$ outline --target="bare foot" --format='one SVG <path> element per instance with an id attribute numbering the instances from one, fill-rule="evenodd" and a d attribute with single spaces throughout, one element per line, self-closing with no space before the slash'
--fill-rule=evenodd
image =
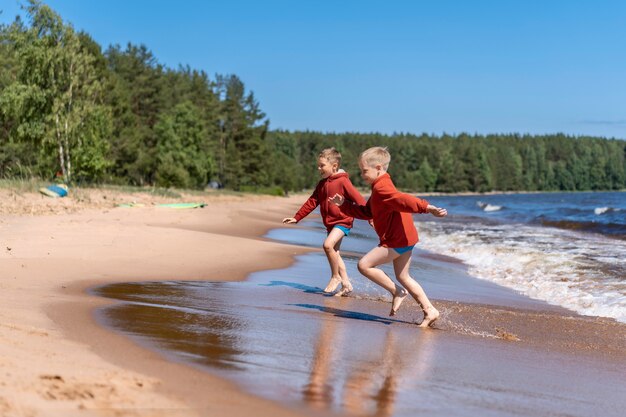
<path id="1" fill-rule="evenodd" d="M 335 291 L 340 283 L 341 283 L 341 278 L 337 277 L 331 277 L 331 278 L 325 289 L 323 291 L 326 293 L 331 293 Z"/>
<path id="2" fill-rule="evenodd" d="M 398 287 L 396 293 L 393 297 L 392 302 L 392 307 L 389 315 L 391 316 L 395 316 L 402 303 L 408 294 L 408 293 L 405 289 L 401 288 Z"/>
<path id="3" fill-rule="evenodd" d="M 440 314 L 438 310 L 432 306 L 429 308 L 424 310 L 424 317 L 423 321 L 419 324 L 419 327 L 425 328 L 430 327 L 432 327 L 435 321 L 439 318 Z"/>
<path id="4" fill-rule="evenodd" d="M 343 284 L 342 282 L 342 287 L 338 292 L 334 294 L 334 296 L 339 297 L 346 296 L 350 294 L 353 290 L 353 289 L 352 285 L 348 282 L 347 284 Z"/>

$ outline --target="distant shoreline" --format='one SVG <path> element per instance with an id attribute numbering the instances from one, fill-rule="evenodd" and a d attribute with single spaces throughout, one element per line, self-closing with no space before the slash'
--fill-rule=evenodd
<path id="1" fill-rule="evenodd" d="M 622 192 L 626 192 L 626 189 L 616 190 L 600 190 L 578 191 L 499 191 L 477 192 L 454 192 L 450 193 L 442 192 L 424 192 L 405 190 L 399 190 L 409 194 L 414 194 L 418 196 L 478 196 L 485 195 L 485 196 L 494 195 L 529 194 L 543 194 L 574 193 L 578 194 L 585 193 L 601 193 Z M 363 194 L 369 194 L 370 188 L 357 188 Z M 294 194 L 306 194 L 306 192 L 302 191 Z M 313 192 L 312 188 L 309 192 Z"/>
<path id="2" fill-rule="evenodd" d="M 600 190 L 578 191 L 500 191 L 478 192 L 469 192 L 447 193 L 440 192 L 416 193 L 415 194 L 423 195 L 436 196 L 469 196 L 492 195 L 499 195 L 522 194 L 543 194 L 574 193 L 599 193 L 622 192 L 626 192 L 626 189 L 619 190 Z"/>

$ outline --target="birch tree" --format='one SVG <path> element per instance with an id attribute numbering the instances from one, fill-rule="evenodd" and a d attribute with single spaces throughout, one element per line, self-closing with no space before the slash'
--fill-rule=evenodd
<path id="1" fill-rule="evenodd" d="M 108 149 L 107 136 L 110 131 L 111 119 L 109 110 L 102 102 L 103 88 L 94 66 L 95 57 L 82 47 L 80 38 L 71 25 L 64 23 L 58 14 L 38 0 L 29 0 L 24 8 L 30 23 L 29 27 L 18 20 L 8 28 L 8 38 L 18 63 L 17 80 L 0 93 L 0 103 L 6 116 L 12 117 L 14 121 L 14 134 L 18 139 L 27 140 L 39 147 L 42 154 L 54 151 L 57 155 L 58 168 L 66 182 L 71 182 L 77 174 L 82 177 L 96 178 L 106 170 L 108 163 L 105 157 Z"/>

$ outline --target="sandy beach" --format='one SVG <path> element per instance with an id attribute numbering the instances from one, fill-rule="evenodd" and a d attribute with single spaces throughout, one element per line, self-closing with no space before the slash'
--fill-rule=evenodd
<path id="1" fill-rule="evenodd" d="M 345 375 L 353 375 L 346 385 L 343 410 L 352 415 L 371 414 L 361 406 L 374 397 L 379 402 L 377 415 L 393 415 L 395 389 L 388 387 L 395 379 L 387 377 L 376 398 L 360 388 L 372 382 L 370 376 L 378 372 L 369 356 L 373 352 L 412 361 L 416 352 L 420 352 L 414 363 L 386 363 L 382 367 L 398 377 L 402 373 L 423 379 L 437 377 L 435 388 L 470 377 L 472 385 L 488 384 L 471 378 L 478 369 L 490 369 L 496 385 L 499 379 L 535 363 L 561 358 L 558 376 L 538 366 L 532 374 L 557 386 L 563 378 L 583 378 L 581 370 L 593 371 L 594 385 L 579 387 L 581 395 L 590 390 L 611 411 L 622 407 L 619 382 L 626 362 L 626 326 L 609 319 L 586 317 L 554 309 L 506 307 L 437 300 L 445 314 L 437 330 L 418 331 L 412 323 L 414 307 L 407 304 L 397 321 L 386 319 L 387 304 L 374 300 L 323 298 L 306 281 L 306 263 L 325 266 L 318 256 L 283 274 L 270 271 L 270 285 L 262 283 L 265 292 L 237 292 L 236 307 L 229 307 L 223 288 L 213 286 L 207 295 L 225 304 L 224 313 L 238 314 L 248 335 L 269 327 L 263 320 L 285 322 L 275 336 L 276 344 L 284 347 L 290 324 L 313 338 L 302 350 L 313 349 L 309 383 L 304 391 L 307 408 L 246 393 L 237 383 L 177 360 L 166 360 L 163 355 L 98 324 L 94 311 L 115 301 L 87 294 L 88 289 L 114 283 L 157 281 L 238 281 L 264 270 L 280 271 L 318 249 L 268 240 L 264 235 L 300 205 L 304 196 L 274 197 L 225 195 L 183 196 L 184 200 L 202 200 L 208 204 L 203 209 L 177 210 L 154 206 L 169 199 L 102 191 L 85 192 L 81 202 L 71 198 L 54 200 L 27 193 L 16 194 L 3 190 L 0 225 L 1 300 L 0 307 L 0 416 L 187 416 L 191 415 L 272 416 L 329 415 L 325 394 L 333 365 L 329 353 L 342 333 L 358 341 L 350 351 L 355 368 L 346 367 Z M 511 385 L 511 398 L 517 401 L 516 390 L 525 390 L 523 377 Z M 507 403 L 493 408 L 486 415 L 506 415 Z M 142 207 L 118 208 L 117 203 L 142 202 Z M 544 403 L 559 398 L 548 386 Z M 532 414 L 533 404 L 512 404 Z M 451 394 L 434 391 L 436 402 Z M 276 292 L 277 282 L 291 291 Z M 459 415 L 482 415 L 480 410 Z M 600 391 L 604 383 L 610 384 L 610 389 Z M 228 287 L 229 294 L 242 290 Z M 568 395 L 579 396 L 577 388 Z"/>
<path id="2" fill-rule="evenodd" d="M 98 190 L 82 191 L 83 198 L 50 199 L 34 193 L 18 193 L 2 189 L 0 232 L 2 243 L 0 252 L 2 301 L 0 308 L 0 416 L 46 416 L 95 415 L 99 416 L 246 415 L 290 416 L 300 414 L 270 402 L 247 395 L 231 383 L 179 364 L 170 363 L 124 338 L 102 328 L 95 323 L 91 311 L 107 302 L 85 294 L 84 290 L 92 285 L 125 281 L 180 279 L 209 280 L 242 280 L 250 271 L 286 266 L 292 262 L 294 248 L 258 239 L 268 229 L 276 225 L 278 209 L 296 200 L 272 197 L 207 196 L 201 200 L 209 204 L 204 209 L 178 210 L 156 207 L 151 204 L 174 200 L 146 195 L 129 195 Z M 117 203 L 142 202 L 144 207 L 116 208 Z"/>

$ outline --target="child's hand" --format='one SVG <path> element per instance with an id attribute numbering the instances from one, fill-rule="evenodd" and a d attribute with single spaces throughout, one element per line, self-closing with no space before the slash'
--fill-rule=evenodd
<path id="1" fill-rule="evenodd" d="M 373 228 L 374 228 L 374 223 L 372 219 L 371 219 L 369 220 L 368 221 L 369 225 Z"/>
<path id="2" fill-rule="evenodd" d="M 282 221 L 282 223 L 289 224 L 293 224 L 297 223 L 297 220 L 294 218 L 284 218 Z"/>
<path id="3" fill-rule="evenodd" d="M 447 215 L 447 211 L 446 209 L 437 207 L 429 204 L 427 208 L 428 212 L 437 217 L 444 217 Z"/>
<path id="4" fill-rule="evenodd" d="M 332 197 L 329 197 L 328 200 L 338 206 L 341 206 L 345 200 L 343 196 L 338 194 L 336 194 Z"/>

